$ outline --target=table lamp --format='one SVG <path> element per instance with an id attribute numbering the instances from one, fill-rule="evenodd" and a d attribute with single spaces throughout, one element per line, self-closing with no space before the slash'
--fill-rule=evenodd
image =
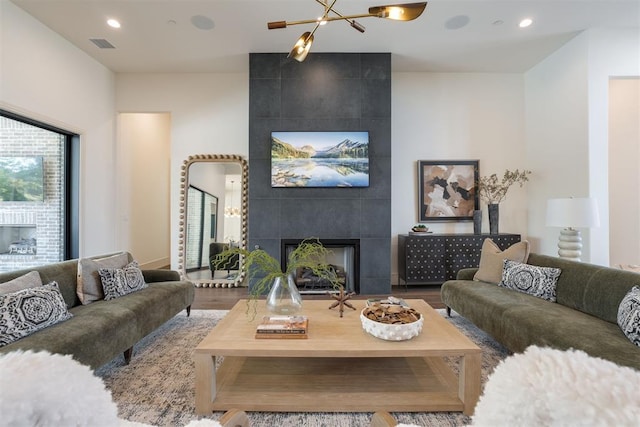
<path id="1" fill-rule="evenodd" d="M 546 225 L 556 227 L 565 227 L 560 233 L 558 245 L 558 255 L 562 258 L 568 259 L 576 261 L 580 261 L 582 246 L 582 241 L 581 232 L 575 228 L 590 228 L 599 226 L 599 217 L 596 199 L 592 198 L 560 198 L 556 199 L 548 199 L 547 206 Z"/>

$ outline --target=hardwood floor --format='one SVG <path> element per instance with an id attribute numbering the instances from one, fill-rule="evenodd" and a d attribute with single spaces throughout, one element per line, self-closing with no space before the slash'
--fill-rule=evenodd
<path id="1" fill-rule="evenodd" d="M 196 309 L 222 309 L 227 310 L 233 307 L 239 299 L 243 299 L 248 297 L 247 287 L 239 287 L 237 288 L 196 288 L 195 298 L 191 308 Z M 440 285 L 422 286 L 410 285 L 412 286 L 392 286 L 392 295 L 400 298 L 409 299 L 423 299 L 434 308 L 443 308 L 445 307 L 440 298 Z M 324 299 L 331 300 L 331 297 L 326 295 L 303 295 L 303 299 Z M 353 299 L 360 300 L 364 299 L 389 296 L 387 295 L 356 295 Z"/>

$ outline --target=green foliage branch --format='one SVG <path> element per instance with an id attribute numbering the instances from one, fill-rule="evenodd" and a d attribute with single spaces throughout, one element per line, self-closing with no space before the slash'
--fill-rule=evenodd
<path id="1" fill-rule="evenodd" d="M 321 244 L 318 238 L 311 237 L 305 239 L 289 254 L 286 271 L 282 271 L 279 261 L 262 249 L 257 249 L 250 251 L 243 248 L 230 248 L 216 255 L 213 262 L 217 269 L 228 264 L 235 256 L 235 264 L 232 269 L 238 269 L 246 273 L 249 282 L 255 281 L 251 289 L 247 303 L 247 314 L 252 314 L 251 319 L 255 318 L 257 298 L 268 292 L 276 279 L 281 277 L 284 286 L 288 286 L 287 276 L 291 275 L 295 277 L 298 269 L 303 268 L 311 270 L 315 276 L 328 281 L 334 289 L 339 290 L 342 286 L 333 267 L 325 261 L 332 252 Z"/>
<path id="2" fill-rule="evenodd" d="M 525 184 L 523 183 L 530 181 L 528 177 L 532 172 L 528 170 L 519 170 L 511 171 L 506 169 L 501 180 L 495 173 L 488 176 L 484 176 L 479 179 L 479 195 L 481 199 L 490 204 L 500 203 L 506 196 L 509 189 L 512 185 L 517 184 L 521 187 Z"/>

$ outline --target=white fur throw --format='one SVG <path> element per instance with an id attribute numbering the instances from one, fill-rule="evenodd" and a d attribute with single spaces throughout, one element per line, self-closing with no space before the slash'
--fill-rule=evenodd
<path id="1" fill-rule="evenodd" d="M 73 360 L 71 356 L 66 356 L 44 352 L 17 351 L 0 355 L 0 412 L 3 425 L 18 426 L 117 426 L 119 422 L 117 415 L 117 407 L 112 401 L 110 392 L 106 389 L 101 379 L 94 376 L 90 368 Z"/>
<path id="2" fill-rule="evenodd" d="M 501 362 L 490 376 L 475 410 L 473 425 L 478 427 L 515 426 L 637 426 L 640 421 L 640 372 L 631 368 L 619 366 L 609 361 L 588 356 L 585 352 L 575 350 L 563 351 L 532 346 L 523 353 L 511 356 Z"/>
<path id="3" fill-rule="evenodd" d="M 25 427 L 59 427 L 64 426 L 85 427 L 153 427 L 146 424 L 117 419 L 118 409 L 102 380 L 94 375 L 90 368 L 72 359 L 71 355 L 62 355 L 45 352 L 18 351 L 0 355 L 0 426 Z M 190 422 L 188 427 L 221 427 L 220 422 L 204 419 Z"/>

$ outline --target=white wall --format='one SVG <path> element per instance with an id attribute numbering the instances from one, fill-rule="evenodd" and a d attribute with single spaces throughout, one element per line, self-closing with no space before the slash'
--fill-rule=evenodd
<path id="1" fill-rule="evenodd" d="M 582 261 L 609 266 L 608 139 L 608 85 L 610 76 L 640 76 L 640 34 L 637 29 L 615 31 L 599 29 L 585 32 L 573 39 L 530 70 L 525 75 L 526 93 L 527 155 L 532 169 L 540 171 L 540 180 L 532 183 L 529 194 L 530 219 L 528 233 L 533 244 L 532 250 L 549 255 L 556 255 L 559 229 L 544 226 L 544 214 L 547 198 L 572 196 L 581 197 L 594 197 L 598 200 L 601 226 L 597 228 L 583 230 L 583 247 Z"/>
<path id="2" fill-rule="evenodd" d="M 115 221 L 114 200 L 116 196 L 114 184 L 114 131 L 115 127 L 114 108 L 114 74 L 9 1 L 0 1 L 0 26 L 2 33 L 0 40 L 0 107 L 25 116 L 77 133 L 81 136 L 80 254 L 84 256 L 99 254 L 115 250 Z"/>
<path id="3" fill-rule="evenodd" d="M 557 245 L 560 228 L 545 227 L 546 202 L 549 198 L 572 197 L 590 197 L 589 188 L 588 151 L 588 66 L 587 62 L 588 40 L 584 37 L 578 37 L 531 69 L 525 76 L 526 106 L 526 134 L 527 156 L 531 170 L 535 171 L 537 177 L 530 182 L 529 193 L 530 219 L 528 232 L 533 251 L 557 257 Z M 588 242 L 585 238 L 582 260 L 589 260 L 590 254 Z M 585 236 L 590 230 L 582 230 Z"/>
<path id="4" fill-rule="evenodd" d="M 497 173 L 501 178 L 505 170 L 531 168 L 525 156 L 524 111 L 525 102 L 523 76 L 518 74 L 393 73 L 392 86 L 392 283 L 397 283 L 397 235 L 407 233 L 418 220 L 417 160 L 478 160 L 481 176 Z M 500 232 L 519 233 L 526 239 L 528 218 L 527 199 L 528 183 L 522 188 L 516 185 L 510 189 L 506 199 L 500 204 Z M 472 222 L 432 222 L 427 225 L 435 232 L 450 232 L 473 233 Z M 482 204 L 483 214 L 483 232 L 488 232 L 488 217 L 486 205 Z M 538 175 L 535 170 L 530 180 L 537 181 Z"/>
<path id="5" fill-rule="evenodd" d="M 183 163 L 192 154 L 238 154 L 246 157 L 248 153 L 248 105 L 249 77 L 247 73 L 231 73 L 229 74 L 118 74 L 116 80 L 116 109 L 120 112 L 171 112 L 171 203 L 171 267 L 177 269 L 178 253 L 178 229 L 180 182 L 180 175 Z"/>
<path id="6" fill-rule="evenodd" d="M 170 138 L 171 118 L 169 113 L 128 113 L 119 115 L 118 120 L 117 155 L 117 198 L 115 202 L 117 214 L 117 247 L 130 251 L 143 268 L 156 268 L 169 265 L 170 243 Z"/>
<path id="7" fill-rule="evenodd" d="M 609 197 L 610 261 L 611 265 L 624 264 L 640 265 L 640 171 L 638 167 L 640 163 L 640 78 L 615 78 L 610 80 L 609 89 Z"/>
<path id="8" fill-rule="evenodd" d="M 609 254 L 609 212 L 614 208 L 609 206 L 608 191 L 609 186 L 608 153 L 608 147 L 609 81 L 611 77 L 632 76 L 636 77 L 640 76 L 640 28 L 633 28 L 624 30 L 595 29 L 587 32 L 589 43 L 589 85 L 588 89 L 589 109 L 589 171 L 589 184 L 601 207 L 601 227 L 592 230 L 590 237 L 592 248 L 592 261 L 598 264 L 610 265 Z"/>

